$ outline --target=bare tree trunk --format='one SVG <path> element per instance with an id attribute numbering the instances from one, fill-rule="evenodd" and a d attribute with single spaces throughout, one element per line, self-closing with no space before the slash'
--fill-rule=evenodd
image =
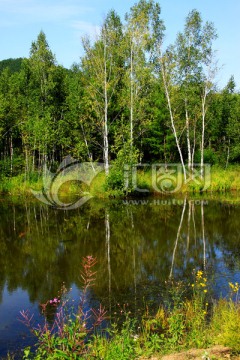
<path id="1" fill-rule="evenodd" d="M 175 125 L 171 102 L 170 95 L 168 89 L 167 81 L 166 80 L 166 76 L 164 68 L 163 59 L 162 61 L 161 68 L 163 81 L 165 92 L 165 93 L 167 100 L 170 117 L 171 123 L 172 128 L 176 143 L 180 158 L 183 170 L 184 178 L 185 183 L 186 181 L 186 171 L 182 153 L 178 138 Z"/>
<path id="2" fill-rule="evenodd" d="M 187 102 L 185 99 L 185 108 L 186 124 L 186 131 L 187 141 L 188 157 L 188 170 L 191 171 L 192 169 L 192 159 L 191 148 L 190 135 L 190 131 L 189 118 L 187 106 Z"/>
<path id="3" fill-rule="evenodd" d="M 229 161 L 230 153 L 230 138 L 228 141 L 227 154 L 227 156 L 225 168 L 227 169 Z"/>
<path id="4" fill-rule="evenodd" d="M 104 115 L 103 134 L 103 140 L 104 145 L 103 150 L 103 154 L 105 170 L 106 175 L 110 174 L 109 173 L 109 152 L 108 133 L 108 101 L 107 82 L 107 69 L 106 46 L 106 42 L 104 45 Z"/>
<path id="5" fill-rule="evenodd" d="M 191 171 L 193 174 L 194 160 L 195 153 L 196 143 L 196 123 L 194 126 L 193 135 L 193 139 L 192 154 L 192 158 L 191 163 L 192 161 L 192 167 Z"/>
<path id="6" fill-rule="evenodd" d="M 130 145 L 132 149 L 133 143 L 133 50 L 131 45 L 130 65 Z"/>
<path id="7" fill-rule="evenodd" d="M 41 152 L 40 148 L 41 150 L 40 144 L 39 142 L 39 146 L 38 161 L 38 167 L 39 171 L 41 168 Z"/>
<path id="8" fill-rule="evenodd" d="M 13 149 L 13 145 L 12 134 L 10 134 L 10 172 L 12 177 L 13 169 L 13 154 L 14 150 Z"/>
<path id="9" fill-rule="evenodd" d="M 27 146 L 25 144 L 25 181 L 27 180 L 29 172 L 29 159 Z"/>
<path id="10" fill-rule="evenodd" d="M 202 178 L 203 178 L 204 164 L 204 150 L 205 132 L 205 126 L 206 108 L 206 103 L 207 91 L 205 87 L 204 92 L 204 93 L 202 97 L 202 128 L 201 145 L 201 152 L 200 173 Z"/>
<path id="11" fill-rule="evenodd" d="M 35 155 L 36 149 L 35 151 L 36 145 L 36 137 L 34 137 L 34 141 L 33 152 L 32 167 L 32 171 L 34 172 L 35 168 Z"/>

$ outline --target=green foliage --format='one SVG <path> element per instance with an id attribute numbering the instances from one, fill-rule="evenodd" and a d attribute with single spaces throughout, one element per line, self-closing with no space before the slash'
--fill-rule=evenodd
<path id="1" fill-rule="evenodd" d="M 125 190 L 130 192 L 132 188 L 132 184 L 128 184 L 128 189 L 125 189 L 125 181 L 124 177 L 126 172 L 128 168 L 130 169 L 132 165 L 137 164 L 138 162 L 139 153 L 137 149 L 128 142 L 128 143 L 124 144 L 123 148 L 118 151 L 116 160 L 113 161 L 112 166 L 110 169 L 110 172 L 106 180 L 106 190 L 118 190 L 123 192 Z"/>
<path id="2" fill-rule="evenodd" d="M 123 169 L 119 168 L 115 165 L 116 166 L 112 165 L 114 166 L 110 169 L 110 172 L 106 180 L 106 190 L 120 190 L 120 191 L 124 189 L 124 176 Z"/>
<path id="3" fill-rule="evenodd" d="M 92 43 L 88 37 L 83 41 L 84 53 L 79 64 L 74 64 L 69 71 L 59 65 L 48 43 L 45 33 L 41 31 L 30 47 L 30 56 L 26 59 L 7 59 L 0 62 L 0 164 L 1 178 L 12 177 L 24 173 L 26 179 L 33 173 L 40 170 L 45 162 L 49 164 L 59 163 L 69 154 L 81 161 L 103 162 L 108 175 L 108 161 L 111 168 L 105 184 L 102 178 L 100 185 L 94 188 L 107 193 L 122 194 L 124 189 L 124 166 L 140 163 L 179 163 L 179 157 L 169 111 L 162 70 L 164 64 L 179 145 L 182 150 L 183 162 L 189 162 L 190 154 L 194 155 L 194 161 L 200 163 L 204 149 L 204 162 L 212 164 L 220 164 L 223 168 L 240 161 L 239 131 L 240 127 L 240 98 L 233 76 L 222 91 L 216 91 L 213 80 L 205 71 L 210 68 L 213 52 L 212 43 L 217 36 L 212 22 L 203 23 L 200 13 L 196 10 L 191 11 L 187 17 L 184 29 L 178 35 L 174 45 L 168 47 L 164 56 L 162 57 L 162 43 L 164 35 L 164 25 L 161 17 L 161 9 L 158 3 L 152 0 L 141 0 L 132 6 L 126 15 L 124 25 L 118 14 L 113 9 L 108 13 L 97 38 Z M 205 128 L 204 142 L 202 140 L 202 101 L 207 94 Z M 229 182 L 217 180 L 218 184 L 213 184 L 212 189 L 227 190 L 233 188 Z M 144 188 L 151 189 L 151 179 L 144 173 L 140 173 L 139 180 Z M 190 184 L 187 190 L 200 191 L 202 187 Z M 8 189 L 5 179 L 2 188 Z M 159 63 L 159 58 L 163 59 L 163 63 Z M 133 190 L 129 183 L 129 191 Z"/>
<path id="4" fill-rule="evenodd" d="M 216 154 L 213 149 L 206 148 L 205 150 L 204 148 L 204 163 L 207 164 L 213 165 L 217 163 L 218 162 L 218 158 Z M 200 151 L 197 151 L 195 155 L 195 163 L 200 164 L 200 162 L 201 156 Z"/>
<path id="5" fill-rule="evenodd" d="M 94 360 L 94 358 L 108 360 L 117 359 L 121 360 L 136 359 L 137 351 L 136 347 L 134 345 L 135 341 L 134 336 L 134 328 L 133 324 L 131 320 L 127 319 L 123 325 L 121 330 L 118 330 L 116 326 L 113 325 L 109 332 L 111 339 L 110 341 L 105 338 L 100 336 L 96 336 L 93 342 L 90 347 L 91 350 L 89 358 Z"/>
<path id="6" fill-rule="evenodd" d="M 23 172 L 24 168 L 24 159 L 22 155 L 19 156 L 15 155 L 12 160 L 9 158 L 5 158 L 7 159 L 0 160 L 0 178 L 4 177 L 8 177 L 17 176 L 18 174 Z"/>
<path id="7" fill-rule="evenodd" d="M 9 59 L 1 60 L 0 63 L 0 72 L 7 68 L 10 70 L 10 74 L 11 73 L 19 72 L 20 71 L 23 59 L 22 58 L 18 58 L 14 59 L 10 58 Z"/>

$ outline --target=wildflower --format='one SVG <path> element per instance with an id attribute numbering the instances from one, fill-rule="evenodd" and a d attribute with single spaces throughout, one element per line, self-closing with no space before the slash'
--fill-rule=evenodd
<path id="1" fill-rule="evenodd" d="M 136 341 L 137 341 L 139 337 L 140 336 L 136 334 L 134 335 L 133 336 L 133 340 Z"/>
<path id="2" fill-rule="evenodd" d="M 57 298 L 53 298 L 55 299 L 49 301 L 50 304 L 55 305 L 59 303 L 61 301 Z"/>
<path id="3" fill-rule="evenodd" d="M 240 288 L 240 284 L 236 282 L 234 283 L 236 284 L 234 284 L 230 282 L 229 281 L 229 285 L 231 289 L 234 293 L 237 293 L 238 292 Z"/>
<path id="4" fill-rule="evenodd" d="M 231 289 L 234 289 L 234 284 L 230 282 L 229 281 L 229 285 Z"/>
<path id="5" fill-rule="evenodd" d="M 207 293 L 207 291 L 208 290 L 204 289 L 204 293 Z"/>

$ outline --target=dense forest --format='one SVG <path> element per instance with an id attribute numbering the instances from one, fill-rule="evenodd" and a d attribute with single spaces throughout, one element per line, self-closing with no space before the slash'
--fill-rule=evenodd
<path id="1" fill-rule="evenodd" d="M 0 175 L 7 177 L 23 173 L 28 175 L 41 169 L 46 161 L 49 167 L 56 165 L 69 155 L 80 161 L 103 162 L 108 175 L 110 164 L 115 164 L 120 169 L 124 163 L 166 163 L 181 162 L 184 168 L 191 168 L 194 163 L 220 164 L 225 167 L 240 160 L 240 99 L 233 76 L 222 90 L 216 87 L 216 79 L 218 68 L 214 47 L 214 41 L 217 36 L 214 26 L 211 22 L 204 23 L 198 10 L 193 10 L 187 15 L 184 29 L 178 34 L 174 43 L 167 46 L 164 41 L 165 28 L 159 4 L 151 0 L 141 0 L 130 9 L 123 21 L 113 10 L 108 13 L 96 38 L 85 37 L 82 41 L 84 53 L 78 64 L 74 64 L 70 70 L 59 65 L 47 42 L 46 36 L 42 30 L 35 41 L 31 43 L 29 58 L 9 59 L 0 62 Z"/>

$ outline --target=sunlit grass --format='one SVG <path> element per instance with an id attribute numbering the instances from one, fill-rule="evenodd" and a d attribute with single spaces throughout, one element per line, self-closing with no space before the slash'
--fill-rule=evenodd
<path id="1" fill-rule="evenodd" d="M 92 181 L 90 185 L 80 181 L 72 181 L 72 176 L 67 175 L 64 177 L 61 176 L 54 180 L 54 186 L 50 187 L 52 192 L 59 191 L 59 196 L 76 195 L 85 192 L 89 192 L 92 196 L 100 198 L 122 197 L 127 195 L 140 196 L 159 194 L 169 195 L 176 194 L 197 194 L 201 193 L 210 194 L 226 194 L 232 191 L 236 192 L 240 191 L 240 166 L 237 165 L 233 166 L 229 166 L 227 170 L 216 166 L 211 167 L 211 176 L 210 185 L 204 190 L 205 183 L 198 178 L 196 182 L 195 179 L 188 181 L 185 185 L 182 178 L 179 188 L 176 180 L 161 182 L 151 170 L 151 167 L 146 170 L 140 169 L 137 173 L 134 181 L 130 180 L 129 190 L 126 188 L 123 175 L 120 171 L 110 172 L 108 178 L 103 171 L 96 176 Z M 12 195 L 23 194 L 31 194 L 31 188 L 40 192 L 43 188 L 43 181 L 42 174 L 34 173 L 26 177 L 24 173 L 14 177 L 2 177 L 0 180 L 0 193 L 4 193 Z"/>

